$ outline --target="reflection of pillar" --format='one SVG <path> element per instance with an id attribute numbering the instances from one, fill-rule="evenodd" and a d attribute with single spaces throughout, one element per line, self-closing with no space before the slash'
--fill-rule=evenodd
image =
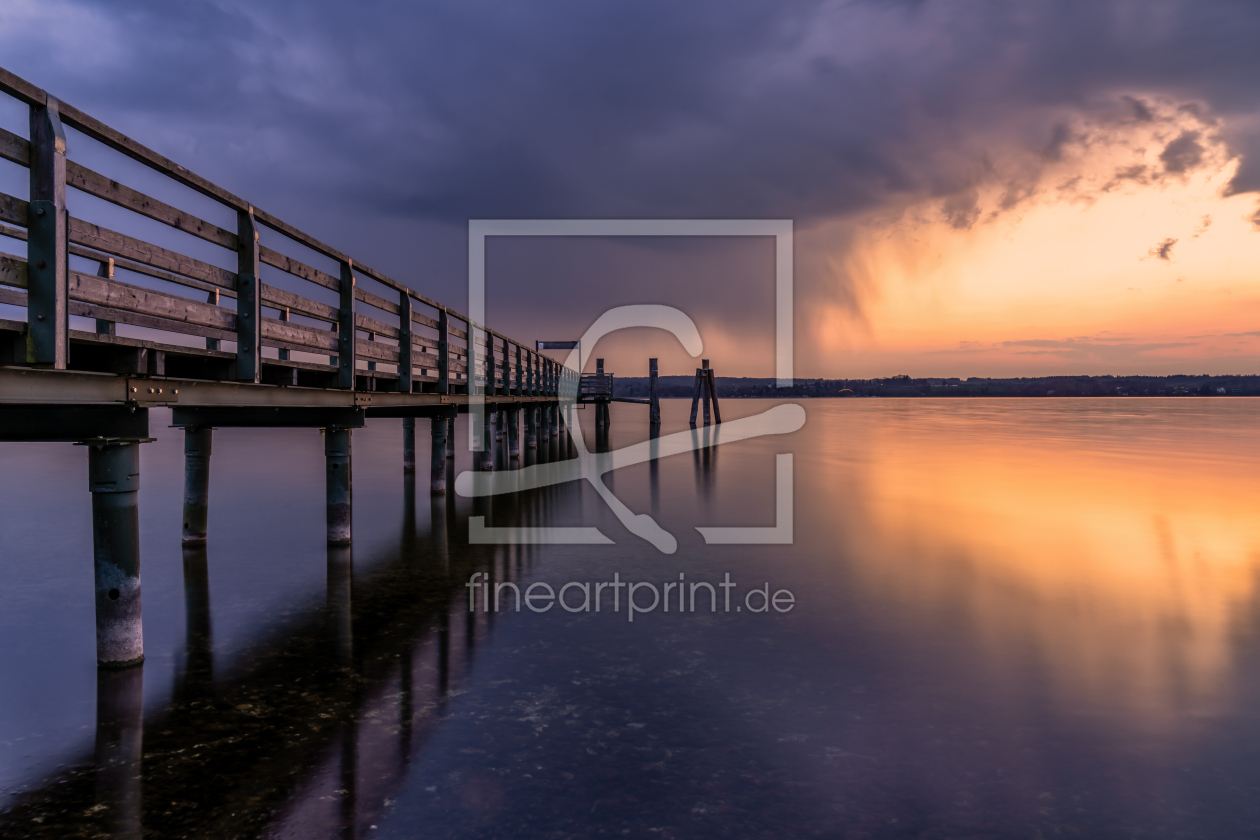
<path id="1" fill-rule="evenodd" d="M 352 497 L 351 466 L 351 430 L 330 426 L 325 432 L 327 522 L 327 541 L 329 545 L 349 545 L 351 541 Z"/>
<path id="2" fill-rule="evenodd" d="M 207 551 L 203 545 L 183 548 L 183 570 L 186 622 L 185 658 L 183 673 L 179 675 L 176 692 L 184 701 L 207 695 L 212 685 L 213 677 L 212 629 L 209 596 Z"/>
<path id="3" fill-rule="evenodd" d="M 89 482 L 92 495 L 97 647 L 98 664 L 108 667 L 122 667 L 141 663 L 143 659 L 139 542 L 138 525 L 139 444 L 135 442 L 89 444 Z"/>
<path id="4" fill-rule="evenodd" d="M 450 621 L 449 609 L 443 609 L 439 616 L 438 635 L 439 694 L 444 697 L 448 691 L 449 685 L 450 659 L 450 631 L 449 627 Z"/>
<path id="5" fill-rule="evenodd" d="M 107 836 L 114 838 L 142 838 L 142 784 L 141 780 L 143 739 L 143 669 L 134 668 L 123 670 L 98 669 L 96 738 L 94 754 L 96 771 L 95 804 L 102 810 Z"/>
<path id="6" fill-rule="evenodd" d="M 187 544 L 205 543 L 207 536 L 209 471 L 212 442 L 212 429 L 203 427 L 185 427 L 185 480 L 182 543 Z"/>
<path id="7" fill-rule="evenodd" d="M 447 436 L 448 426 L 448 418 L 436 416 L 431 419 L 431 495 L 438 496 L 446 493 L 446 475 L 448 440 Z"/>
<path id="8" fill-rule="evenodd" d="M 404 470 L 412 473 L 415 469 L 415 417 L 403 418 L 403 462 Z"/>
<path id="9" fill-rule="evenodd" d="M 659 497 L 659 439 L 661 431 L 659 422 L 650 424 L 649 428 L 650 442 L 650 458 L 649 462 L 650 480 L 650 490 L 653 513 L 658 513 Z"/>
<path id="10" fill-rule="evenodd" d="M 342 667 L 350 667 L 353 662 L 353 634 L 352 611 L 353 566 L 352 551 L 348 546 L 330 546 L 327 550 L 327 573 L 326 622 L 330 652 L 337 663 Z"/>
<path id="11" fill-rule="evenodd" d="M 353 840 L 357 834 L 357 723 L 351 714 L 343 725 L 341 733 L 340 790 L 341 799 L 339 836 L 348 840 Z"/>

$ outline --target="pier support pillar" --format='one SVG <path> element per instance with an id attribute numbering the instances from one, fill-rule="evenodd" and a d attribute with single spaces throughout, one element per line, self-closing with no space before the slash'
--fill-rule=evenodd
<path id="1" fill-rule="evenodd" d="M 187 545 L 203 544 L 207 541 L 209 473 L 212 443 L 212 427 L 185 427 L 185 475 L 182 544 Z"/>
<path id="2" fill-rule="evenodd" d="M 526 447 L 529 449 L 537 449 L 536 412 L 537 414 L 537 406 L 531 404 L 524 407 Z"/>
<path id="3" fill-rule="evenodd" d="M 482 428 L 481 440 L 482 449 L 478 455 L 479 470 L 484 471 L 492 471 L 494 464 L 494 447 L 492 431 L 492 418 L 493 412 L 489 406 L 485 406 L 481 416 Z"/>
<path id="4" fill-rule="evenodd" d="M 519 459 L 520 449 L 519 420 L 519 409 L 513 408 L 508 410 L 506 415 L 508 423 L 507 434 L 508 432 L 509 455 L 510 459 Z"/>
<path id="5" fill-rule="evenodd" d="M 415 447 L 416 443 L 415 436 L 415 418 L 409 417 L 403 419 L 403 466 L 405 472 L 414 472 L 415 468 Z"/>
<path id="6" fill-rule="evenodd" d="M 451 421 L 446 417 L 436 416 L 431 419 L 431 434 L 432 438 L 431 455 L 431 496 L 438 496 L 444 495 L 446 491 L 446 467 L 448 444 L 448 425 Z"/>
<path id="7" fill-rule="evenodd" d="M 139 463 L 139 441 L 115 441 L 89 442 L 89 479 L 92 496 L 96 618 L 98 665 L 116 668 L 140 664 L 143 659 L 138 513 Z"/>
<path id="8" fill-rule="evenodd" d="M 351 429 L 329 426 L 325 431 L 327 527 L 327 541 L 329 545 L 343 546 L 351 544 L 352 500 L 351 461 Z"/>
<path id="9" fill-rule="evenodd" d="M 446 457 L 454 459 L 454 451 L 455 429 L 456 420 L 454 416 L 447 419 Z"/>

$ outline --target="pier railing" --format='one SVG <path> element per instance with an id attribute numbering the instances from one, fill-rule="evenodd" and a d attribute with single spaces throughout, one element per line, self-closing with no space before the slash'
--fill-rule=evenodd
<path id="1" fill-rule="evenodd" d="M 0 303 L 27 308 L 27 320 L 0 320 L 0 364 L 209 380 L 402 393 L 470 393 L 534 396 L 552 396 L 564 371 L 556 362 L 430 298 L 245 201 L 1 68 L 0 90 L 30 106 L 31 128 L 28 138 L 0 128 L 0 158 L 28 168 L 31 186 L 28 200 L 0 193 L 0 235 L 27 242 L 27 255 L 0 254 Z M 236 225 L 225 228 L 97 172 L 67 156 L 65 125 L 235 212 Z M 73 216 L 67 208 L 67 191 L 83 193 L 127 211 L 126 218 L 154 221 L 183 235 L 170 237 L 120 232 Z M 328 272 L 289 255 L 304 249 L 336 269 Z M 209 258 L 204 247 L 168 247 L 171 239 L 191 244 L 188 236 L 216 247 Z M 119 336 L 118 324 L 145 329 L 145 338 Z M 95 329 L 70 329 L 70 317 L 94 319 Z M 95 270 L 72 270 L 70 258 L 94 266 Z"/>

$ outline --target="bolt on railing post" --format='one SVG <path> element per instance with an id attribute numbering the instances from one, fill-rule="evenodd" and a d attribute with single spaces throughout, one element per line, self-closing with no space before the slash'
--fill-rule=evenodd
<path id="1" fill-rule="evenodd" d="M 28 363 L 42 367 L 65 370 L 68 360 L 68 215 L 66 208 L 66 140 L 59 114 L 59 102 L 48 96 L 46 105 L 32 105 L 30 109 L 29 203 L 28 208 L 28 324 L 25 356 Z"/>

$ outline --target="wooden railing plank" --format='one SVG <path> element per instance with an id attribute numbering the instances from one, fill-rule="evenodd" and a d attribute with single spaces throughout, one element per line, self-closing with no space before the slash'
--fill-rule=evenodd
<path id="1" fill-rule="evenodd" d="M 7 254 L 0 254 L 0 285 L 25 289 L 28 285 L 27 276 L 27 259 Z"/>
<path id="2" fill-rule="evenodd" d="M 29 166 L 29 141 L 0 127 L 0 157 L 23 166 Z"/>
<path id="3" fill-rule="evenodd" d="M 237 249 L 237 235 L 110 179 L 73 161 L 66 161 L 67 185 L 79 189 L 96 197 L 212 243 L 233 250 Z"/>
<path id="4" fill-rule="evenodd" d="M 76 300 L 116 309 L 225 330 L 235 330 L 235 315 L 224 308 L 182 298 L 128 284 L 78 272 L 70 272 L 68 287 L 70 298 Z"/>
<path id="5" fill-rule="evenodd" d="M 70 221 L 70 239 L 73 243 L 86 246 L 105 253 L 134 260 L 179 274 L 183 274 L 225 289 L 235 289 L 237 274 L 178 253 L 72 217 Z"/>
<path id="6" fill-rule="evenodd" d="M 397 338 L 399 333 L 398 328 L 389 325 L 366 316 L 360 315 L 356 313 L 355 319 L 356 327 L 361 330 L 373 332 L 392 338 Z"/>
<path id="7" fill-rule="evenodd" d="M 306 265 L 279 252 L 264 246 L 260 246 L 260 259 L 264 263 L 298 277 L 334 291 L 340 290 L 340 282 L 338 278 Z"/>
<path id="8" fill-rule="evenodd" d="M 278 308 L 288 308 L 291 312 L 329 322 L 338 322 L 338 312 L 336 308 L 263 283 L 261 290 L 263 303 Z"/>
<path id="9" fill-rule="evenodd" d="M 338 335 L 330 330 L 322 330 L 288 321 L 264 317 L 261 319 L 262 329 L 262 344 L 273 346 L 281 346 L 270 342 L 284 342 L 294 347 L 285 349 L 297 349 L 303 352 L 315 352 L 321 354 L 336 355 L 338 348 Z"/>

